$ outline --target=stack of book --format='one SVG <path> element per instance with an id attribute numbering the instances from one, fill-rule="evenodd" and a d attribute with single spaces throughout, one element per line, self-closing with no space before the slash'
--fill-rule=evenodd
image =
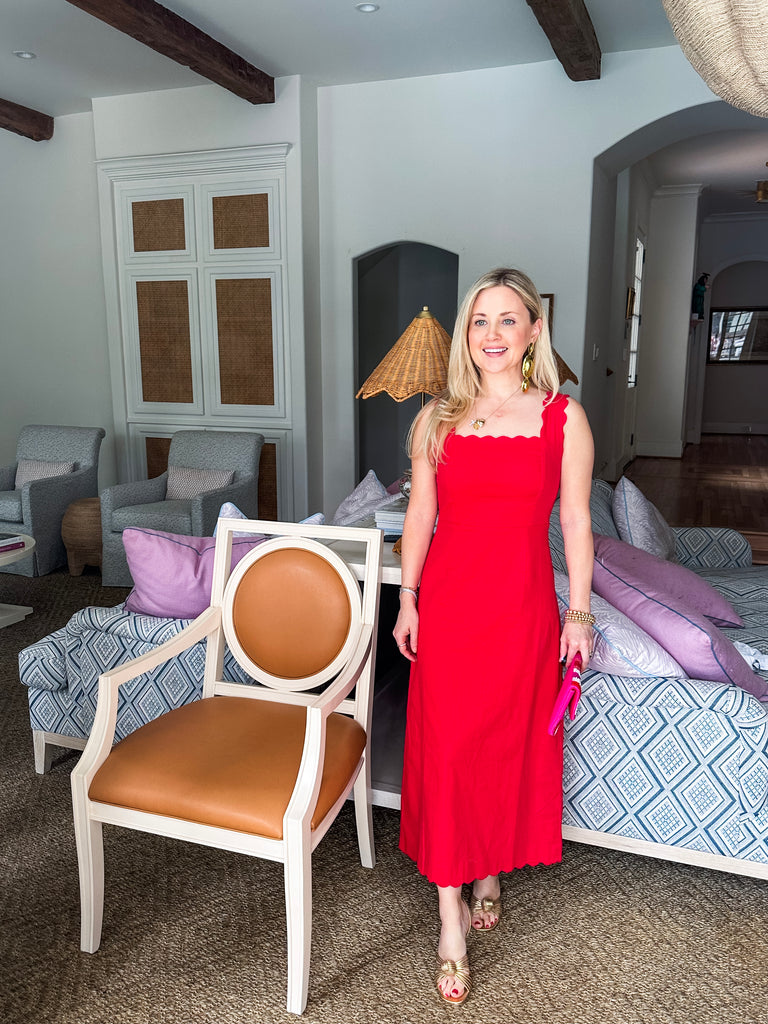
<path id="1" fill-rule="evenodd" d="M 402 497 L 390 503 L 375 511 L 375 526 L 384 531 L 385 535 L 392 535 L 401 536 L 403 531 L 403 525 L 408 503 L 408 498 Z"/>
<path id="2" fill-rule="evenodd" d="M 4 533 L 0 533 L 0 554 L 13 550 L 22 548 L 26 545 L 23 536 Z"/>

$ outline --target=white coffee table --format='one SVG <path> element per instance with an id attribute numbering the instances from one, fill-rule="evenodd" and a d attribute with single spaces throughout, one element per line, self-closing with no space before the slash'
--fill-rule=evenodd
<path id="1" fill-rule="evenodd" d="M 0 603 L 0 629 L 21 620 L 33 612 L 33 608 L 25 606 L 12 605 Z M 35 539 L 29 535 L 19 534 L 24 541 L 24 547 L 0 553 L 0 566 L 10 564 L 27 556 L 35 548 Z"/>

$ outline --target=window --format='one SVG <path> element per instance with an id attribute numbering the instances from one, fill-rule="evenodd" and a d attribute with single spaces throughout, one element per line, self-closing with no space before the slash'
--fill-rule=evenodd
<path id="1" fill-rule="evenodd" d="M 643 274 L 645 255 L 645 246 L 639 236 L 636 240 L 636 245 L 632 286 L 629 290 L 626 313 L 629 338 L 628 367 L 627 376 L 627 387 L 632 388 L 637 386 L 637 370 L 639 335 L 641 320 L 640 314 Z"/>

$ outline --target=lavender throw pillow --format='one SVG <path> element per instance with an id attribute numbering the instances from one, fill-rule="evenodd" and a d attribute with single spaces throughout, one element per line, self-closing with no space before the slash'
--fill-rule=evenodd
<path id="1" fill-rule="evenodd" d="M 726 599 L 705 580 L 694 572 L 684 567 L 655 556 L 642 549 L 613 538 L 594 534 L 595 557 L 600 563 L 614 571 L 616 575 L 629 585 L 638 587 L 650 595 L 672 603 L 679 603 L 708 618 L 718 626 L 741 627 L 745 624 Z"/>
<path id="2" fill-rule="evenodd" d="M 658 582 L 626 577 L 621 569 L 599 552 L 605 538 L 598 535 L 596 539 L 596 557 L 593 575 L 593 589 L 631 619 L 667 650 L 691 678 L 715 681 L 738 686 L 761 700 L 768 700 L 768 682 L 752 671 L 731 642 L 711 621 L 684 601 L 671 598 L 660 589 Z"/>
<path id="3" fill-rule="evenodd" d="M 212 537 L 192 537 L 148 529 L 128 528 L 123 531 L 123 539 L 129 568 L 134 581 L 134 586 L 125 603 L 126 609 L 132 612 L 166 618 L 194 618 L 209 607 L 211 591 L 215 546 L 216 542 Z M 232 540 L 231 568 L 259 543 L 266 539 L 262 534 L 242 538 L 235 535 Z"/>

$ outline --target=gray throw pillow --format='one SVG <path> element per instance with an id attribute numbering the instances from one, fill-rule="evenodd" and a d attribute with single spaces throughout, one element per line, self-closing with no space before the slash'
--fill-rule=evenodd
<path id="1" fill-rule="evenodd" d="M 675 561 L 676 545 L 675 534 L 659 511 L 642 493 L 633 482 L 622 476 L 614 491 L 612 508 L 614 520 L 621 540 L 667 561 Z"/>
<path id="2" fill-rule="evenodd" d="M 169 466 L 168 471 L 166 498 L 171 500 L 178 499 L 187 500 L 192 499 L 204 493 L 225 487 L 232 483 L 234 471 L 223 469 L 197 469 L 189 467 Z"/>
<path id="3" fill-rule="evenodd" d="M 19 459 L 17 466 L 15 484 L 15 489 L 21 489 L 26 483 L 41 479 L 51 478 L 72 473 L 75 468 L 75 462 L 60 462 L 39 460 Z"/>
<path id="4" fill-rule="evenodd" d="M 366 517 L 385 505 L 400 500 L 401 494 L 390 495 L 373 470 L 369 470 L 365 477 L 349 495 L 339 504 L 332 521 L 333 525 L 348 525 Z"/>

